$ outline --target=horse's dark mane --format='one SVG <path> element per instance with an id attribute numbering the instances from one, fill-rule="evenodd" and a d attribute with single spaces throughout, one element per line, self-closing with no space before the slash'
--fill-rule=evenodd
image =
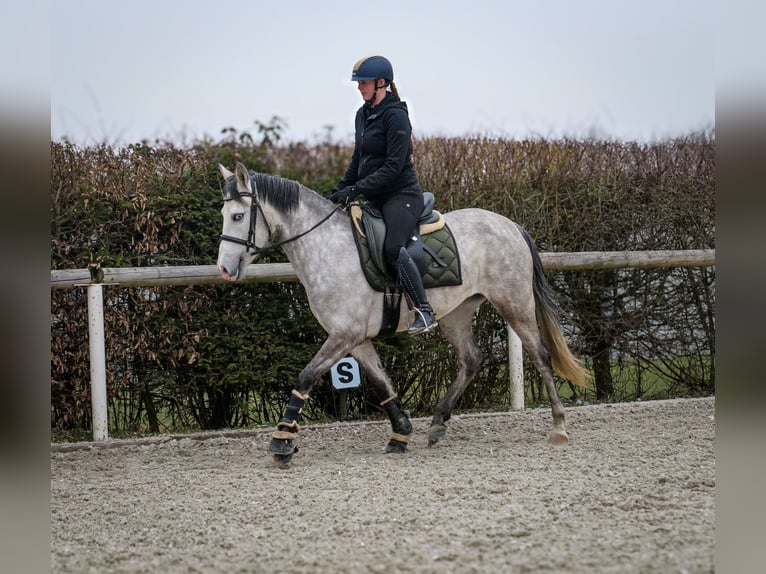
<path id="1" fill-rule="evenodd" d="M 250 179 L 254 182 L 257 194 L 261 201 L 266 202 L 277 210 L 283 213 L 290 213 L 298 206 L 300 185 L 298 182 L 275 176 L 249 171 Z M 237 192 L 237 186 L 236 177 L 231 177 L 225 182 L 224 198 L 241 201 L 241 196 Z"/>

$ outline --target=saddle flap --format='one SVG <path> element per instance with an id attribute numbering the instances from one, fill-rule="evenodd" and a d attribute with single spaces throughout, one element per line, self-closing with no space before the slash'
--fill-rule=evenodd
<path id="1" fill-rule="evenodd" d="M 361 219 L 362 228 L 365 233 L 361 234 L 367 238 L 371 256 L 375 264 L 382 270 L 386 269 L 386 265 L 384 253 L 384 245 L 386 234 L 386 226 L 383 217 L 370 216 L 369 212 L 365 209 Z"/>

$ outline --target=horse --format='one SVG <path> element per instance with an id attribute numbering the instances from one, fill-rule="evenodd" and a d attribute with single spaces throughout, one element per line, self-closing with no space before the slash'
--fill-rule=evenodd
<path id="1" fill-rule="evenodd" d="M 413 429 L 372 342 L 381 329 L 384 298 L 366 282 L 353 238 L 353 224 L 347 210 L 294 180 L 250 171 L 238 161 L 233 173 L 219 163 L 219 171 L 224 180 L 222 213 L 223 225 L 216 267 L 227 282 L 240 279 L 246 266 L 270 249 L 283 249 L 307 295 L 311 311 L 328 336 L 322 346 L 300 373 L 284 413 L 271 437 L 269 449 L 276 463 L 285 466 L 298 450 L 295 443 L 300 429 L 301 411 L 314 384 L 338 361 L 349 354 L 358 361 L 391 423 L 392 431 L 385 453 L 406 453 Z M 477 208 L 466 208 L 442 214 L 460 250 L 462 284 L 428 289 L 428 298 L 438 318 L 438 329 L 455 351 L 459 365 L 458 375 L 435 406 L 428 434 L 429 448 L 445 438 L 453 408 L 484 360 L 472 333 L 472 320 L 480 305 L 488 301 L 517 334 L 545 384 L 552 408 L 553 427 L 548 441 L 553 444 L 568 443 L 565 412 L 554 381 L 553 371 L 579 387 L 585 387 L 589 372 L 571 352 L 563 336 L 553 292 L 546 279 L 536 245 L 522 226 L 494 212 Z M 410 311 L 402 304 L 396 332 L 407 330 Z"/>

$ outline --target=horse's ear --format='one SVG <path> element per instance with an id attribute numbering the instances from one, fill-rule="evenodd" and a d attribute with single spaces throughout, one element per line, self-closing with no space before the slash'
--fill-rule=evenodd
<path id="1" fill-rule="evenodd" d="M 220 172 L 224 180 L 228 180 L 230 177 L 234 175 L 234 174 L 221 164 L 219 162 L 218 167 Z"/>
<path id="2" fill-rule="evenodd" d="M 240 193 L 245 194 L 250 193 L 250 176 L 249 172 L 245 166 L 240 162 L 236 162 L 235 173 L 237 179 L 238 189 Z"/>

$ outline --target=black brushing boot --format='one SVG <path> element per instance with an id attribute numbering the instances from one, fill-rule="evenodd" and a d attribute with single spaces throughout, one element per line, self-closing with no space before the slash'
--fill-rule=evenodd
<path id="1" fill-rule="evenodd" d="M 401 408 L 400 400 L 395 395 L 381 403 L 390 420 L 392 427 L 392 434 L 385 451 L 387 453 L 403 453 L 407 451 L 407 447 L 413 429 L 410 421 L 406 413 Z"/>

